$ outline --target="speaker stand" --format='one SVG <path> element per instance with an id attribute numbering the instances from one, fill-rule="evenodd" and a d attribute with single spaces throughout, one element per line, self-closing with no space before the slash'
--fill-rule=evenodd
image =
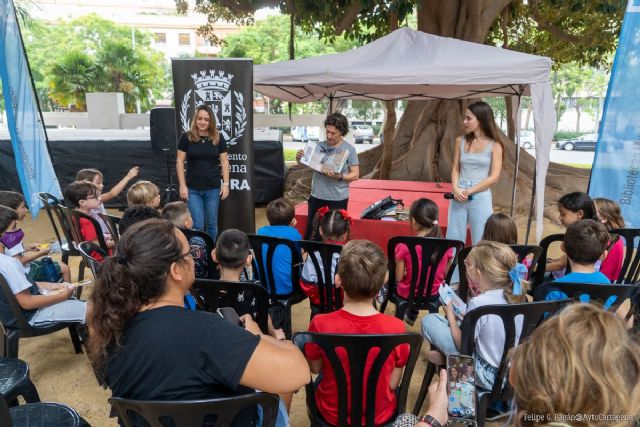
<path id="1" fill-rule="evenodd" d="M 164 193 L 161 198 L 161 207 L 171 202 L 181 200 L 178 192 L 176 191 L 173 176 L 172 160 L 175 162 L 176 156 L 170 153 L 170 149 L 166 148 L 161 150 L 166 153 L 166 161 L 167 183 Z"/>

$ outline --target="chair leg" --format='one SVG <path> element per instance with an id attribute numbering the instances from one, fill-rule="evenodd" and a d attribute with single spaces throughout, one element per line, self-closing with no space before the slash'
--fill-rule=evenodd
<path id="1" fill-rule="evenodd" d="M 79 334 L 77 325 L 70 325 L 68 328 L 74 349 L 76 354 L 82 354 L 83 352 L 82 347 L 82 343 Z"/>
<path id="2" fill-rule="evenodd" d="M 13 358 L 18 358 L 20 331 L 16 330 L 14 331 L 9 331 L 6 337 L 6 356 Z"/>
<path id="3" fill-rule="evenodd" d="M 413 414 L 418 415 L 421 409 L 428 392 L 428 388 L 432 381 L 437 369 L 437 367 L 434 363 L 428 362 L 426 370 L 425 375 L 422 382 L 421 387 L 416 400 L 413 412 Z"/>
<path id="4" fill-rule="evenodd" d="M 7 357 L 7 349 L 6 345 L 7 341 L 7 334 L 6 330 L 3 325 L 0 324 L 0 357 Z"/>
<path id="5" fill-rule="evenodd" d="M 86 265 L 86 264 L 83 258 L 79 264 L 78 275 L 78 281 L 82 281 L 84 278 L 84 272 Z"/>
<path id="6" fill-rule="evenodd" d="M 26 403 L 37 403 L 41 401 L 39 395 L 35 386 L 28 378 L 26 382 L 21 388 L 19 394 L 24 397 Z"/>
<path id="7" fill-rule="evenodd" d="M 286 313 L 286 317 L 284 327 L 284 332 L 287 340 L 290 340 L 292 336 L 292 319 L 291 304 L 287 303 L 285 305 Z"/>
<path id="8" fill-rule="evenodd" d="M 491 393 L 486 392 L 479 395 L 477 392 L 476 419 L 476 425 L 479 427 L 484 427 L 485 419 L 487 411 L 491 398 Z"/>
<path id="9" fill-rule="evenodd" d="M 407 302 L 401 301 L 403 302 L 399 302 L 396 306 L 395 317 L 399 319 L 404 320 L 404 317 L 408 306 Z"/>
<path id="10" fill-rule="evenodd" d="M 384 313 L 386 309 L 388 301 L 388 299 L 384 301 L 380 306 L 379 312 L 382 313 Z"/>

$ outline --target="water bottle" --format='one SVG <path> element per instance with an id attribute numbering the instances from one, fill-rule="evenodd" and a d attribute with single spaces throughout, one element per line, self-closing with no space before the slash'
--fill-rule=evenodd
<path id="1" fill-rule="evenodd" d="M 42 265 L 45 277 L 45 281 L 48 282 L 54 283 L 59 281 L 59 275 L 56 271 L 55 265 L 50 257 L 42 257 Z"/>

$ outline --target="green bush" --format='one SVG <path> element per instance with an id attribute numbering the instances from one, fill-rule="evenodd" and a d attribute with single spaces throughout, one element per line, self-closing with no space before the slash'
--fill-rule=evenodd
<path id="1" fill-rule="evenodd" d="M 561 140 L 567 140 L 576 138 L 586 133 L 584 132 L 568 131 L 559 131 L 554 134 L 554 139 L 558 141 Z"/>

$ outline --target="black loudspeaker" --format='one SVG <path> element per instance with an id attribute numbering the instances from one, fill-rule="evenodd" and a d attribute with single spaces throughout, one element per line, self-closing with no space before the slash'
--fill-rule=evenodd
<path id="1" fill-rule="evenodd" d="M 171 107 L 157 107 L 150 110 L 150 136 L 152 151 L 157 152 L 167 151 L 170 153 L 175 153 L 177 145 L 176 118 L 175 109 Z"/>

